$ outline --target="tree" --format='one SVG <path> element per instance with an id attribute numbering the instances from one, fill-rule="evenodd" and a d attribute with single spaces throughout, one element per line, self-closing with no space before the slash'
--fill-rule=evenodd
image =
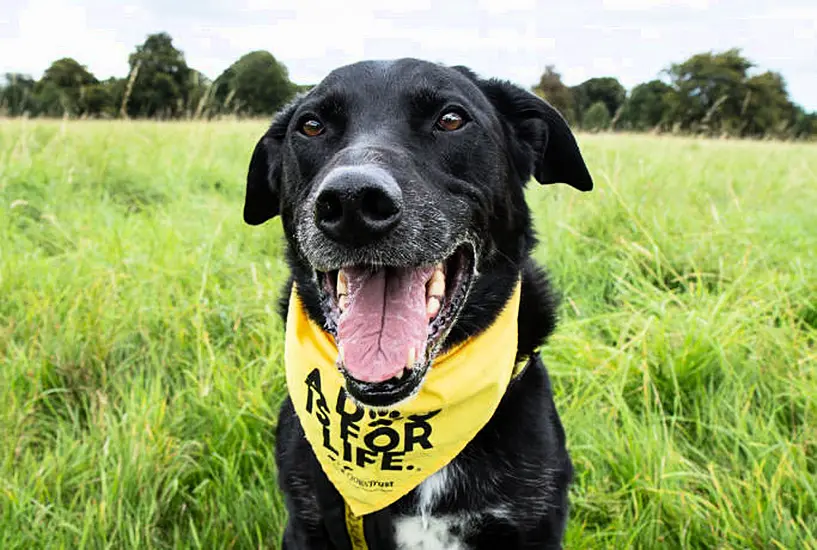
<path id="1" fill-rule="evenodd" d="M 72 58 L 63 58 L 54 61 L 44 73 L 41 82 L 51 82 L 61 89 L 70 90 L 74 90 L 86 85 L 96 84 L 98 81 L 91 72 L 88 71 L 86 67 Z"/>
<path id="2" fill-rule="evenodd" d="M 574 102 L 571 91 L 561 80 L 561 75 L 555 71 L 554 65 L 548 65 L 540 78 L 539 83 L 533 87 L 533 92 L 543 98 L 556 108 L 569 123 L 575 123 L 577 119 L 573 106 Z"/>
<path id="3" fill-rule="evenodd" d="M 287 68 L 270 53 L 266 51 L 254 51 L 243 56 L 223 72 L 214 82 L 215 98 L 222 111 L 251 116 L 272 114 L 279 110 L 296 92 L 296 88 L 289 79 Z"/>
<path id="4" fill-rule="evenodd" d="M 758 137 L 769 136 L 783 136 L 787 134 L 794 122 L 795 112 L 794 105 L 790 102 L 786 88 L 785 81 L 779 73 L 768 71 L 750 78 L 746 82 L 747 91 L 741 114 L 743 121 L 741 135 Z"/>
<path id="5" fill-rule="evenodd" d="M 84 114 L 81 100 L 86 88 L 98 84 L 98 80 L 88 71 L 86 67 L 72 58 L 61 58 L 50 65 L 36 85 L 35 90 L 39 107 L 39 114 L 50 116 L 62 116 L 66 114 L 72 116 Z"/>
<path id="6" fill-rule="evenodd" d="M 817 135 L 817 112 L 808 113 L 800 106 L 798 105 L 793 107 L 792 122 L 789 132 L 790 136 L 796 139 L 814 139 Z"/>
<path id="7" fill-rule="evenodd" d="M 113 103 L 110 91 L 105 84 L 93 84 L 82 88 L 78 104 L 80 114 L 93 117 L 110 116 L 113 114 Z"/>
<path id="8" fill-rule="evenodd" d="M 570 88 L 575 104 L 576 113 L 583 119 L 589 108 L 597 102 L 602 102 L 606 107 L 607 111 L 610 116 L 615 116 L 625 101 L 626 95 L 626 90 L 615 77 L 600 77 L 589 79 L 574 87 Z"/>
<path id="9" fill-rule="evenodd" d="M 583 128 L 592 131 L 596 131 L 605 130 L 609 128 L 611 120 L 611 116 L 605 103 L 601 101 L 598 101 L 589 107 L 584 116 L 582 123 Z"/>
<path id="10" fill-rule="evenodd" d="M 670 96 L 674 91 L 669 85 L 659 80 L 653 80 L 634 87 L 624 105 L 621 117 L 621 124 L 624 128 L 640 131 L 647 131 L 668 125 L 670 117 Z"/>
<path id="11" fill-rule="evenodd" d="M 695 55 L 682 63 L 672 65 L 668 71 L 675 92 L 670 98 L 672 122 L 684 130 L 701 131 L 711 133 L 738 133 L 741 126 L 741 114 L 747 91 L 746 83 L 748 70 L 753 67 L 753 63 L 741 55 L 740 49 L 731 49 L 721 53 L 709 52 Z"/>
<path id="12" fill-rule="evenodd" d="M 115 118 L 120 116 L 120 112 L 127 85 L 127 78 L 121 78 L 111 77 L 100 84 L 107 97 L 104 108 L 100 115 L 106 117 Z"/>
<path id="13" fill-rule="evenodd" d="M 188 93 L 185 110 L 187 115 L 194 118 L 199 118 L 206 115 L 212 107 L 212 94 L 214 83 L 202 73 L 194 69 L 191 69 L 189 75 L 187 86 Z"/>
<path id="14" fill-rule="evenodd" d="M 37 114 L 37 107 L 34 95 L 35 81 L 30 77 L 26 75 L 15 73 L 5 73 L 4 78 L 5 83 L 0 89 L 0 111 L 10 116 L 22 116 L 28 114 Z"/>
<path id="15" fill-rule="evenodd" d="M 183 52 L 175 48 L 170 35 L 164 32 L 149 35 L 143 44 L 137 47 L 135 52 L 128 57 L 133 82 L 126 108 L 128 116 L 165 117 L 176 117 L 183 114 L 188 103 L 191 81 L 190 75 L 191 69 L 187 66 Z"/>
<path id="16" fill-rule="evenodd" d="M 71 116 L 77 114 L 77 108 L 74 100 L 70 97 L 53 82 L 45 81 L 40 80 L 35 84 L 34 95 L 35 112 L 37 116 L 54 117 Z"/>

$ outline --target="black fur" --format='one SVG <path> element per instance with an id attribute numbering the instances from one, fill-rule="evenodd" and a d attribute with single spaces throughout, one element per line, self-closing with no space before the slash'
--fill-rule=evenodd
<path id="1" fill-rule="evenodd" d="M 255 149 L 249 169 L 244 217 L 248 224 L 259 224 L 280 213 L 286 237 L 291 276 L 282 295 L 281 310 L 285 313 L 291 284 L 295 280 L 308 313 L 319 325 L 325 322 L 314 271 L 336 269 L 348 262 L 387 265 L 416 265 L 437 261 L 465 236 L 476 244 L 478 276 L 456 322 L 444 343 L 448 348 L 489 326 L 511 294 L 518 274 L 522 273 L 522 298 L 518 321 L 519 332 L 518 359 L 533 358 L 528 369 L 508 390 L 492 419 L 450 466 L 456 471 L 451 491 L 435 504 L 433 515 L 472 513 L 482 519 L 462 535 L 472 549 L 560 548 L 567 510 L 567 490 L 572 470 L 546 371 L 534 352 L 554 329 L 556 301 L 543 270 L 528 257 L 535 243 L 529 211 L 524 199 L 524 186 L 533 175 L 540 183 L 566 183 L 582 191 L 592 190 L 592 181 L 571 131 L 555 109 L 531 93 L 501 80 L 482 80 L 465 67 L 450 68 L 407 58 L 392 62 L 363 62 L 336 70 L 310 92 L 298 98 L 277 117 Z M 373 244 L 352 249 L 328 241 L 315 229 L 311 214 L 317 185 L 332 168 L 370 161 L 391 171 L 401 188 L 406 212 L 392 235 Z M 317 489 L 327 483 L 288 399 L 280 412 L 276 457 L 289 515 L 283 546 L 290 549 L 334 548 L 325 517 L 338 511 L 315 498 Z M 389 528 L 391 518 L 413 514 L 416 506 L 416 490 L 382 512 L 376 519 L 385 548 L 395 547 Z M 451 104 L 464 111 L 471 122 L 457 132 L 435 132 L 434 121 Z M 304 116 L 318 116 L 325 123 L 325 133 L 312 139 L 297 132 Z M 509 513 L 496 517 L 488 512 L 504 505 Z"/>

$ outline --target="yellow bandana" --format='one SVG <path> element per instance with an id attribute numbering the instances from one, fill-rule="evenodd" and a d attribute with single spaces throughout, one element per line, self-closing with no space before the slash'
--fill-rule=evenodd
<path id="1" fill-rule="evenodd" d="M 308 318 L 293 286 L 288 313 L 285 348 L 286 379 L 291 399 L 309 442 L 328 478 L 343 497 L 352 513 L 359 516 L 380 510 L 395 502 L 456 457 L 493 415 L 512 377 L 517 346 L 517 323 L 521 286 L 518 282 L 515 291 L 494 323 L 486 330 L 438 357 L 429 370 L 417 394 L 391 409 L 371 409 L 357 404 L 346 394 L 343 377 L 336 367 L 338 351 L 333 337 Z"/>

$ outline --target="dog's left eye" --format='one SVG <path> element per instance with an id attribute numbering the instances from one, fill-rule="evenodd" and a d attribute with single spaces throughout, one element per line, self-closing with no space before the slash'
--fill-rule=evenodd
<path id="1" fill-rule="evenodd" d="M 447 131 L 454 131 L 463 127 L 467 121 L 463 115 L 453 110 L 450 110 L 443 113 L 439 118 L 436 125 L 440 130 Z"/>
<path id="2" fill-rule="evenodd" d="M 300 127 L 300 131 L 307 136 L 312 137 L 319 135 L 324 131 L 324 124 L 315 118 L 308 118 L 302 122 Z"/>

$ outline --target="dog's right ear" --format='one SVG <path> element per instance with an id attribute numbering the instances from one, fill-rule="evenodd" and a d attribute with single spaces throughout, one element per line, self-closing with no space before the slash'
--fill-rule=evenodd
<path id="1" fill-rule="evenodd" d="M 565 120 L 555 108 L 534 94 L 507 81 L 496 79 L 483 80 L 467 67 L 457 66 L 452 68 L 468 78 L 478 86 L 494 106 L 508 130 L 511 157 L 521 179 L 526 182 L 532 174 L 540 184 L 565 183 L 581 191 L 590 191 L 593 187 L 593 182 L 574 136 Z"/>
<path id="2" fill-rule="evenodd" d="M 243 213 L 244 221 L 250 225 L 259 225 L 279 214 L 280 191 L 280 181 L 282 169 L 282 151 L 283 143 L 289 123 L 300 101 L 299 97 L 289 105 L 276 116 L 268 130 L 256 145 L 251 158 L 248 173 L 244 208 Z"/>

